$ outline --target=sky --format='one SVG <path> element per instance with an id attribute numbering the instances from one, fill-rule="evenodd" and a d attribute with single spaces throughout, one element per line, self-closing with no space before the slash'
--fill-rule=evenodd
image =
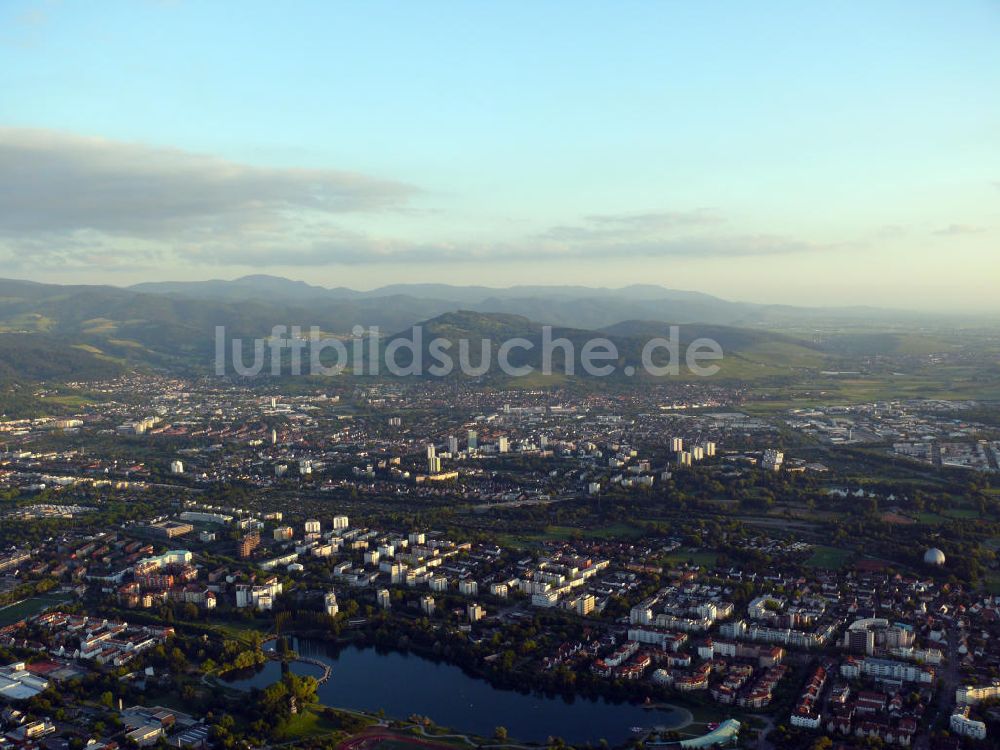
<path id="1" fill-rule="evenodd" d="M 319 284 L 368 289 L 392 283 L 624 285 L 642 283 L 707 292 L 735 300 L 798 304 L 854 304 L 964 311 L 1000 309 L 1000 2 L 996 0 L 829 2 L 590 2 L 579 0 L 297 2 L 160 0 L 3 0 L 0 4 L 0 277 L 122 285 L 151 280 L 192 280 L 269 273 Z"/>

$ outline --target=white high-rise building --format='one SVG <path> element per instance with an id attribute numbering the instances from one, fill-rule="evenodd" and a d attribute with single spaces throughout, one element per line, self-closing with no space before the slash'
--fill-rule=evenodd
<path id="1" fill-rule="evenodd" d="M 441 472 L 441 460 L 436 453 L 436 449 L 434 445 L 427 445 L 427 470 L 429 474 L 437 474 Z"/>
<path id="2" fill-rule="evenodd" d="M 507 453 L 509 450 L 509 439 L 506 437 L 500 437 L 498 440 L 498 453 Z"/>
<path id="3" fill-rule="evenodd" d="M 469 451 L 477 450 L 478 446 L 478 433 L 474 430 L 469 430 L 467 434 L 467 447 Z"/>
<path id="4" fill-rule="evenodd" d="M 333 516 L 332 522 L 332 526 L 334 530 L 341 530 L 345 529 L 349 527 L 349 521 L 348 516 L 344 515 Z"/>
<path id="5" fill-rule="evenodd" d="M 321 532 L 321 521 L 314 519 L 309 519 L 305 521 L 304 530 L 306 534 L 317 534 Z"/>
<path id="6" fill-rule="evenodd" d="M 457 455 L 459 451 L 459 447 L 458 438 L 454 436 L 449 436 L 448 441 L 448 451 L 452 456 Z"/>
<path id="7" fill-rule="evenodd" d="M 714 457 L 716 454 L 716 443 L 711 441 L 706 441 L 703 446 L 704 450 L 705 456 L 710 457 Z"/>
<path id="8" fill-rule="evenodd" d="M 376 595 L 377 605 L 380 609 L 387 610 L 391 608 L 391 595 L 388 589 L 379 589 Z"/>
<path id="9" fill-rule="evenodd" d="M 334 616 L 338 614 L 339 608 L 335 592 L 332 591 L 325 594 L 324 599 L 324 609 L 326 614 L 330 616 Z"/>
<path id="10" fill-rule="evenodd" d="M 182 461 L 178 460 L 173 460 L 170 465 L 170 470 L 171 474 L 179 475 L 184 473 L 184 465 Z"/>
<path id="11" fill-rule="evenodd" d="M 275 576 L 259 584 L 241 584 L 236 586 L 236 607 L 241 608 L 254 608 L 262 610 L 270 610 L 273 605 L 273 599 L 283 592 L 283 586 Z"/>
<path id="12" fill-rule="evenodd" d="M 672 437 L 670 440 L 670 450 L 675 453 L 683 451 L 683 447 L 684 443 L 683 438 L 677 437 Z"/>

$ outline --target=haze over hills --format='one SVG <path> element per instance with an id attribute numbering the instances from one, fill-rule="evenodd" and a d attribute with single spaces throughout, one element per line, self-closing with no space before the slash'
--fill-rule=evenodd
<path id="1" fill-rule="evenodd" d="M 268 275 L 251 275 L 230 281 L 216 280 L 193 282 L 151 282 L 130 286 L 131 291 L 169 295 L 197 299 L 256 300 L 300 304 L 304 301 L 359 301 L 391 298 L 417 300 L 442 307 L 441 312 L 462 308 L 485 312 L 520 314 L 548 324 L 584 327 L 605 327 L 627 319 L 669 320 L 680 323 L 694 322 L 768 327 L 809 320 L 854 322 L 870 320 L 905 322 L 940 320 L 942 316 L 869 306 L 827 307 L 804 307 L 731 301 L 696 291 L 678 290 L 650 284 L 634 285 L 617 288 L 545 285 L 524 285 L 502 288 L 425 283 L 395 284 L 364 291 L 340 287 L 328 288 Z"/>
<path id="2" fill-rule="evenodd" d="M 271 275 L 255 274 L 231 280 L 213 280 L 190 282 L 147 282 L 134 285 L 128 288 L 142 292 L 176 294 L 193 297 L 220 295 L 239 297 L 247 294 L 270 293 L 282 296 L 305 296 L 336 298 L 382 297 L 400 295 L 451 300 L 472 303 L 491 298 L 516 298 L 538 296 L 557 298 L 596 297 L 630 297 L 636 299 L 681 299 L 714 301 L 719 299 L 705 293 L 669 289 L 655 285 L 636 284 L 620 288 L 548 285 L 518 285 L 506 288 L 470 285 L 460 286 L 436 283 L 392 284 L 365 291 L 354 290 L 344 287 L 327 288 Z"/>
<path id="3" fill-rule="evenodd" d="M 8 355 L 3 377 L 62 377 L 64 367 L 44 367 L 46 350 L 54 356 L 71 347 L 80 372 L 105 371 L 110 366 L 143 365 L 165 368 L 208 370 L 214 350 L 216 326 L 224 326 L 229 337 L 259 338 L 267 336 L 275 325 L 318 327 L 326 335 L 348 336 L 354 326 L 378 326 L 384 339 L 406 334 L 414 324 L 423 323 L 426 335 L 462 336 L 471 340 L 519 335 L 535 342 L 545 324 L 580 342 L 589 337 L 606 336 L 615 341 L 626 358 L 637 356 L 644 340 L 665 334 L 670 324 L 682 324 L 682 341 L 709 336 L 724 346 L 733 377 L 821 367 L 846 356 L 901 352 L 949 351 L 953 345 L 946 337 L 913 336 L 923 318 L 911 313 L 863 308 L 801 308 L 732 302 L 705 294 L 644 285 L 619 289 L 572 287 L 525 286 L 502 289 L 431 284 L 393 285 L 369 291 L 326 288 L 277 277 L 257 275 L 229 281 L 157 282 L 132 287 L 60 285 L 0 279 L 0 333 L 18 334 L 5 340 Z M 845 324 L 851 326 L 882 325 L 859 333 L 813 335 L 821 326 L 830 331 Z M 10 352 L 30 344 L 22 358 Z M 890 330 L 893 326 L 910 326 L 907 333 Z M 749 371 L 733 369 L 740 362 L 751 366 Z"/>

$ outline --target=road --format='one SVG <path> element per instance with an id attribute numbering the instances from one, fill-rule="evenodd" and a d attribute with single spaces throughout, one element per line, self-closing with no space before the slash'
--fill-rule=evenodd
<path id="1" fill-rule="evenodd" d="M 930 743 L 929 731 L 940 719 L 946 719 L 950 716 L 954 703 L 955 692 L 960 682 L 958 644 L 961 637 L 961 632 L 953 626 L 944 631 L 948 644 L 945 655 L 945 662 L 937 671 L 939 687 L 934 703 L 933 713 L 928 712 L 928 720 L 925 724 L 926 728 L 914 740 L 914 750 L 928 750 Z"/>

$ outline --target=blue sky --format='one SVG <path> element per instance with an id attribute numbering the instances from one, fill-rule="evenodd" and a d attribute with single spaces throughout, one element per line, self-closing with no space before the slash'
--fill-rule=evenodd
<path id="1" fill-rule="evenodd" d="M 0 12 L 0 265 L 13 277 L 124 284 L 154 278 L 216 278 L 263 272 L 364 289 L 395 282 L 627 284 L 641 282 L 705 291 L 736 299 L 801 303 L 870 303 L 914 307 L 995 308 L 1000 270 L 997 236 L 1000 201 L 1000 3 L 994 1 L 830 3 L 518 2 L 76 2 L 4 0 Z"/>

